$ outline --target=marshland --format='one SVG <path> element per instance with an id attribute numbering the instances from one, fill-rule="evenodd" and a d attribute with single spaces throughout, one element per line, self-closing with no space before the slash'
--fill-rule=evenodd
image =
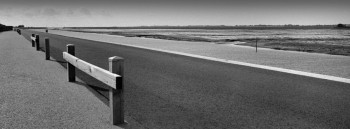
<path id="1" fill-rule="evenodd" d="M 322 53 L 336 55 L 350 56 L 350 29 L 341 29 L 327 26 L 322 28 L 310 27 L 295 27 L 289 28 L 285 27 L 261 28 L 254 27 L 240 28 L 193 28 L 183 28 L 179 27 L 165 28 L 159 28 L 155 27 L 151 28 L 144 27 L 138 28 L 64 28 L 64 30 L 73 31 L 92 33 L 100 33 L 112 35 L 116 35 L 130 37 L 152 38 L 170 40 L 197 42 L 205 42 L 219 44 L 225 44 L 240 45 L 256 47 L 269 48 L 279 50 L 299 51 L 303 52 Z"/>

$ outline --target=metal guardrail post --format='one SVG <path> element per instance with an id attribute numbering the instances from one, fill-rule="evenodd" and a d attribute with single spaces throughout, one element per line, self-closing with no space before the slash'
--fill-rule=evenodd
<path id="1" fill-rule="evenodd" d="M 124 82 L 123 80 L 124 76 L 124 59 L 120 57 L 115 56 L 109 58 L 109 71 L 116 74 L 120 75 L 122 77 L 118 77 L 116 82 L 117 84 L 117 85 L 116 89 L 110 88 L 109 91 L 109 104 L 111 112 L 111 116 L 110 120 L 112 125 L 115 125 L 124 124 L 124 99 L 123 94 L 124 86 L 123 88 Z"/>
<path id="2" fill-rule="evenodd" d="M 45 38 L 45 50 L 46 60 L 50 60 L 50 43 L 49 38 Z"/>
<path id="3" fill-rule="evenodd" d="M 68 63 L 67 62 L 68 77 L 68 81 L 70 82 L 74 82 L 76 81 L 75 76 L 76 75 L 75 72 L 75 68 L 72 64 Z M 75 46 L 72 44 L 68 44 L 67 47 L 67 52 L 72 55 L 75 56 Z"/>
<path id="4" fill-rule="evenodd" d="M 40 45 L 39 41 L 40 43 L 39 36 L 40 35 L 36 35 L 36 40 L 35 38 L 36 46 L 36 50 L 39 51 L 40 49 Z"/>

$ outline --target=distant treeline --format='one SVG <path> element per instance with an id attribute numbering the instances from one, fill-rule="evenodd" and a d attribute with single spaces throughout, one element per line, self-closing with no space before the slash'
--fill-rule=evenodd
<path id="1" fill-rule="evenodd" d="M 62 29 L 331 29 L 338 28 L 337 25 L 245 25 L 229 26 L 222 25 L 218 26 L 145 26 L 125 27 L 65 27 Z"/>
<path id="2" fill-rule="evenodd" d="M 13 26 L 8 26 L 1 24 L 0 25 L 0 32 L 13 30 Z"/>
<path id="3" fill-rule="evenodd" d="M 24 27 L 24 29 L 47 29 L 47 27 Z"/>
<path id="4" fill-rule="evenodd" d="M 350 26 L 349 26 L 345 24 L 339 24 L 335 27 L 338 29 L 350 29 Z"/>

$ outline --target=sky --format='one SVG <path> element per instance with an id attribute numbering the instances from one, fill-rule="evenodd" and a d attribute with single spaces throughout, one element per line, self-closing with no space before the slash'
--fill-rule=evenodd
<path id="1" fill-rule="evenodd" d="M 165 25 L 183 26 L 188 25 L 256 25 L 260 24 L 277 25 L 291 24 L 310 25 L 339 24 L 337 23 L 350 24 L 350 0 L 0 0 L 0 23 L 14 26 L 21 25 L 37 27 L 55 27 L 108 26 L 142 26 Z"/>

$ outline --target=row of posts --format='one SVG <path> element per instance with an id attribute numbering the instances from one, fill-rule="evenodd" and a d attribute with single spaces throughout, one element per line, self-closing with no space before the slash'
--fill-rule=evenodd
<path id="1" fill-rule="evenodd" d="M 49 38 L 45 38 L 45 56 L 46 54 L 45 58 L 46 60 L 50 60 L 50 42 Z M 36 50 L 39 51 L 40 51 L 40 39 L 39 35 L 32 34 L 32 37 L 35 37 L 35 42 L 33 39 L 32 42 L 32 47 L 36 47 Z"/>
<path id="2" fill-rule="evenodd" d="M 120 79 L 116 81 L 117 85 L 116 89 L 109 87 L 109 104 L 111 112 L 111 114 L 110 121 L 112 125 L 116 125 L 125 124 L 124 117 L 124 99 L 123 95 L 124 77 L 124 67 L 123 65 L 124 59 L 116 56 L 108 58 L 109 64 L 109 72 L 117 74 L 121 76 L 122 77 L 117 79 Z M 68 63 L 67 62 L 68 77 L 68 81 L 71 82 L 76 82 L 76 77 L 75 79 L 76 73 L 75 68 L 72 64 Z M 45 51 L 46 55 L 45 59 L 50 61 L 50 42 L 49 38 L 45 38 Z M 36 51 L 40 51 L 40 39 L 39 35 L 32 34 L 32 37 L 35 37 L 35 41 L 32 40 L 32 47 L 36 47 Z M 67 52 L 72 55 L 75 56 L 75 48 L 73 44 L 68 44 L 67 47 Z"/>
<path id="3" fill-rule="evenodd" d="M 21 35 L 21 30 L 19 29 L 15 29 L 15 32 L 16 30 L 18 34 Z"/>

